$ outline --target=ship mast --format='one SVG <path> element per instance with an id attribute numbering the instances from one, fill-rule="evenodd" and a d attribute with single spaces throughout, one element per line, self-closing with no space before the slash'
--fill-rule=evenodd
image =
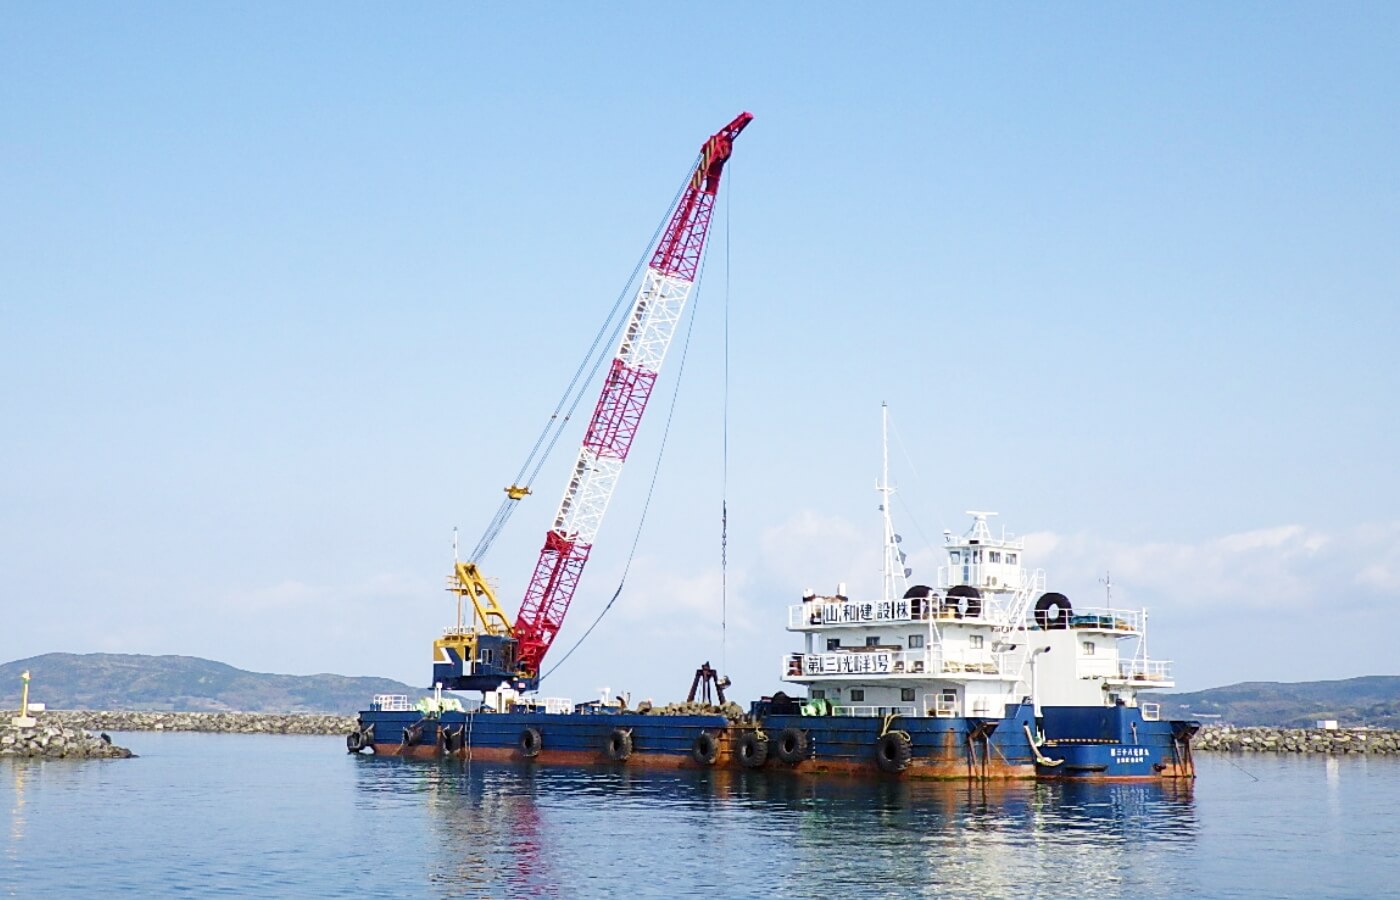
<path id="1" fill-rule="evenodd" d="M 907 590 L 907 578 L 913 571 L 905 566 L 906 556 L 899 547 L 903 537 L 894 531 L 890 510 L 890 498 L 894 491 L 889 482 L 888 447 L 888 408 L 886 403 L 882 403 L 882 471 L 881 480 L 877 485 L 877 491 L 881 496 L 880 508 L 883 520 L 883 581 L 882 600 L 889 601 L 901 598 Z"/>

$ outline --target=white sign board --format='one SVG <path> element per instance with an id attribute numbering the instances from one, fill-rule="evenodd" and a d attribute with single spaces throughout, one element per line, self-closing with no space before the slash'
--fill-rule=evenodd
<path id="1" fill-rule="evenodd" d="M 912 619 L 910 600 L 905 599 L 887 601 L 869 602 L 829 602 L 822 605 L 822 621 L 826 624 L 835 624 L 892 621 L 908 621 Z"/>
<path id="2" fill-rule="evenodd" d="M 893 668 L 893 652 L 856 652 L 849 653 L 807 654 L 803 656 L 803 675 L 813 675 L 879 674 L 892 672 Z"/>

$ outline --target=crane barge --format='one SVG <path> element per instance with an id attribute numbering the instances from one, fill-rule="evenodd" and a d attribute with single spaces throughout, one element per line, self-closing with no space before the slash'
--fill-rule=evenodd
<path id="1" fill-rule="evenodd" d="M 514 483 L 505 489 L 506 501 L 470 560 L 456 560 L 447 587 L 457 598 L 457 619 L 433 644 L 434 699 L 409 709 L 406 698 L 377 697 L 347 742 L 352 751 L 371 746 L 378 752 L 462 750 L 472 739 L 465 724 L 452 729 L 456 703 L 441 699 L 441 691 L 480 691 L 502 713 L 504 706 L 530 708 L 519 715 L 538 715 L 535 703 L 512 701 L 539 688 L 543 661 L 560 632 L 679 323 L 697 280 L 725 164 L 730 159 L 735 140 L 754 118 L 745 111 L 707 139 L 654 247 L 629 311 L 564 490 L 513 623 L 480 565 L 480 557 L 513 505 L 532 493 L 528 484 Z M 660 740 L 689 745 L 698 742 L 717 757 L 724 717 L 668 717 L 669 734 Z M 533 759 L 543 750 L 540 728 L 529 723 L 507 745 Z M 611 759 L 630 757 L 634 730 L 611 723 L 607 745 Z M 492 719 L 491 726 L 512 726 L 508 715 Z"/>
<path id="2" fill-rule="evenodd" d="M 868 773 L 907 778 L 1193 779 L 1190 743 L 1199 723 L 1161 719 L 1159 704 L 1139 701 L 1139 693 L 1172 686 L 1168 664 L 1146 655 L 1146 612 L 1100 607 L 1076 612 L 1064 594 L 1045 591 L 1044 573 L 1023 568 L 1024 543 L 990 532 L 987 512 L 974 512 L 974 526 L 961 538 L 945 532 L 946 562 L 935 585 L 906 585 L 910 573 L 890 518 L 887 456 L 881 483 L 885 560 L 884 598 L 853 602 L 843 585 L 827 597 L 810 590 L 789 611 L 788 629 L 803 636 L 804 648 L 781 658 L 781 678 L 805 691 L 805 699 L 778 693 L 755 702 L 742 722 L 712 713 L 657 715 L 609 704 L 535 700 L 545 657 L 561 629 L 699 270 L 723 168 L 751 116 L 744 112 L 707 140 L 659 238 L 628 313 L 576 459 L 513 622 L 480 567 L 482 555 L 517 503 L 531 493 L 530 479 L 518 478 L 468 561 L 456 561 L 447 588 L 457 596 L 457 620 L 434 644 L 434 695 L 410 707 L 407 696 L 378 695 L 346 739 L 350 752 L 510 761 L 778 769 L 806 773 Z M 441 691 L 481 691 L 482 705 L 469 711 Z M 707 664 L 698 671 L 691 699 L 704 676 L 720 680 Z M 1121 641 L 1134 647 L 1132 657 L 1120 657 Z"/>
<path id="3" fill-rule="evenodd" d="M 433 683 L 451 691 L 493 691 L 505 682 L 519 692 L 537 690 L 543 660 L 560 631 L 679 322 L 698 274 L 721 177 L 735 140 L 753 118 L 745 111 L 708 139 L 644 273 L 564 491 L 513 625 L 476 561 L 457 562 L 448 588 L 459 596 L 457 624 L 434 643 Z M 530 490 L 515 483 L 506 489 L 507 503 L 521 500 Z M 463 599 L 470 600 L 474 614 L 471 626 L 462 621 Z"/>

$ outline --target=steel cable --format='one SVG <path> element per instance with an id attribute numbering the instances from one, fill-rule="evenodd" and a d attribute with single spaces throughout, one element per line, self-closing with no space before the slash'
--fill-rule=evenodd
<path id="1" fill-rule="evenodd" d="M 581 361 L 513 481 L 512 485 L 529 489 L 554 449 L 564 428 L 571 419 L 588 387 L 594 380 L 605 359 L 605 348 L 615 344 L 626 319 L 618 314 L 624 309 L 623 303 L 633 294 L 633 285 L 653 252 L 661 233 L 670 221 L 700 159 L 698 154 L 690 167 L 686 178 L 672 200 L 604 321 L 596 333 L 587 352 Z M 469 558 L 473 562 L 480 562 L 508 522 L 518 504 L 517 500 L 507 497 L 498 508 Z M 568 410 L 561 420 L 560 412 L 568 404 Z M 589 377 L 579 380 L 586 369 Z M 611 337 L 608 343 L 604 343 L 604 335 Z M 530 476 L 522 483 L 527 471 Z"/>

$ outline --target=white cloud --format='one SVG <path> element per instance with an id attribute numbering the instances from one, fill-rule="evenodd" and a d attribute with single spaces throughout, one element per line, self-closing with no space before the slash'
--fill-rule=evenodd
<path id="1" fill-rule="evenodd" d="M 760 537 L 762 583 L 783 585 L 789 593 L 790 602 L 797 602 L 802 590 L 834 591 L 838 583 L 847 583 L 852 594 L 867 593 L 879 588 L 881 553 L 879 532 L 869 527 L 858 527 L 848 519 L 801 510 L 779 525 L 765 530 Z"/>
<path id="2" fill-rule="evenodd" d="M 1400 595 L 1400 551 L 1397 546 L 1400 524 L 1363 526 L 1331 534 L 1294 524 L 1214 537 L 1191 543 L 1126 543 L 1087 534 L 1063 535 L 1046 532 L 1027 535 L 1028 557 L 1048 571 L 1051 583 L 1081 590 L 1095 585 L 1104 572 L 1112 572 L 1116 596 L 1127 604 L 1167 605 L 1174 608 L 1288 612 L 1314 608 L 1326 602 L 1331 610 L 1370 607 L 1383 595 Z"/>

